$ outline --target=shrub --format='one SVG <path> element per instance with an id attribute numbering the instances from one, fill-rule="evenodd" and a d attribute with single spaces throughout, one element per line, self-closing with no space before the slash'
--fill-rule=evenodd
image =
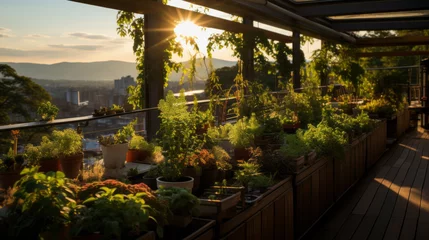
<path id="1" fill-rule="evenodd" d="M 303 156 L 308 153 L 310 149 L 307 143 L 306 143 L 302 134 L 302 132 L 298 132 L 297 134 L 289 134 L 285 135 L 284 140 L 284 144 L 281 146 L 280 151 L 283 156 L 288 160 L 297 158 Z"/>
<path id="2" fill-rule="evenodd" d="M 72 129 L 66 129 L 62 131 L 54 130 L 52 133 L 52 140 L 60 155 L 67 156 L 71 156 L 75 154 L 83 152 L 82 151 L 82 136 Z"/>

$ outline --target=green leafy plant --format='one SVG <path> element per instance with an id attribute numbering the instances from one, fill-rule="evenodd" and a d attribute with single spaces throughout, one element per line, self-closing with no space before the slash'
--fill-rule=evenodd
<path id="1" fill-rule="evenodd" d="M 74 235 L 78 235 L 84 233 L 89 233 L 100 232 L 103 236 L 104 239 L 121 239 L 125 237 L 139 237 L 142 233 L 150 230 L 149 224 L 150 220 L 156 221 L 153 215 L 154 213 L 151 206 L 147 205 L 143 197 L 146 193 L 127 194 L 129 195 L 119 194 L 115 194 L 116 189 L 110 189 L 106 187 L 102 187 L 100 192 L 93 197 L 87 199 L 82 203 L 87 207 L 81 209 L 73 228 Z M 158 234 L 162 237 L 162 228 L 158 225 L 157 230 Z"/>
<path id="2" fill-rule="evenodd" d="M 145 140 L 143 136 L 135 135 L 133 135 L 129 143 L 129 149 L 133 149 L 137 150 L 146 151 L 152 153 L 155 151 L 155 145 L 150 143 Z"/>
<path id="3" fill-rule="evenodd" d="M 245 162 L 237 165 L 241 168 L 235 172 L 235 174 L 234 178 L 247 189 L 248 189 L 249 184 L 254 178 L 255 177 L 261 174 L 260 169 L 260 165 L 255 163 L 253 163 Z"/>
<path id="4" fill-rule="evenodd" d="M 249 186 L 255 189 L 265 189 L 273 185 L 274 185 L 274 178 L 272 175 L 268 176 L 264 175 L 261 174 L 254 177 L 252 179 L 249 184 Z"/>
<path id="5" fill-rule="evenodd" d="M 123 112 L 124 111 L 123 107 L 115 104 L 113 104 L 111 108 L 109 109 L 118 113 L 119 112 Z"/>
<path id="6" fill-rule="evenodd" d="M 107 146 L 117 144 L 121 144 L 128 143 L 129 139 L 135 134 L 134 125 L 135 125 L 137 120 L 134 120 L 127 125 L 120 129 L 118 131 L 114 136 L 108 135 L 110 136 L 99 136 L 98 139 L 100 144 L 104 146 Z"/>
<path id="7" fill-rule="evenodd" d="M 40 116 L 43 121 L 49 121 L 54 120 L 58 113 L 59 109 L 49 101 L 47 101 L 45 102 L 40 104 L 40 105 L 37 110 L 37 114 Z"/>
<path id="8" fill-rule="evenodd" d="M 82 151 L 82 135 L 81 135 L 74 130 L 72 129 L 66 129 L 62 131 L 56 130 L 53 131 L 51 136 L 52 140 L 60 155 L 65 156 L 71 156 L 75 154 L 83 152 Z"/>
<path id="9" fill-rule="evenodd" d="M 161 188 L 156 191 L 157 194 L 160 199 L 168 202 L 169 209 L 172 214 L 179 216 L 197 216 L 199 213 L 199 199 L 191 193 L 185 189 L 181 188 L 170 187 L 168 188 Z"/>
<path id="10" fill-rule="evenodd" d="M 362 105 L 359 108 L 359 109 L 371 114 L 379 114 L 381 118 L 382 117 L 390 117 L 397 112 L 397 108 L 385 98 L 380 98 L 378 99 L 374 99 L 367 103 L 368 104 Z"/>
<path id="11" fill-rule="evenodd" d="M 24 158 L 23 155 L 19 154 L 17 154 L 15 155 L 13 150 L 11 149 L 9 149 L 8 153 L 1 159 L 0 160 L 0 173 L 11 172 L 13 172 L 19 170 L 22 166 L 24 162 Z"/>
<path id="12" fill-rule="evenodd" d="M 43 136 L 41 142 L 39 146 L 35 146 L 31 144 L 29 144 L 25 147 L 24 154 L 25 157 L 30 165 L 38 165 L 40 161 L 47 161 L 57 159 L 59 155 L 59 150 L 57 147 L 56 143 L 51 140 L 48 136 Z"/>
<path id="13" fill-rule="evenodd" d="M 138 175 L 139 173 L 137 168 L 130 168 L 127 172 L 127 176 L 129 177 L 133 177 Z"/>
<path id="14" fill-rule="evenodd" d="M 232 144 L 237 148 L 242 147 L 249 147 L 254 144 L 255 137 L 260 135 L 263 131 L 255 115 L 253 114 L 250 118 L 244 117 L 236 122 L 231 129 L 229 135 L 229 139 Z"/>
<path id="15" fill-rule="evenodd" d="M 72 214 L 77 207 L 73 191 L 69 188 L 70 183 L 62 172 L 49 172 L 45 174 L 38 172 L 38 167 L 26 168 L 21 172 L 22 177 L 15 185 L 17 190 L 13 195 L 13 200 L 10 208 L 11 210 L 8 219 L 9 223 L 14 226 L 8 236 L 13 236 L 22 238 L 36 235 L 46 231 L 57 231 L 66 225 L 70 223 Z"/>
<path id="16" fill-rule="evenodd" d="M 306 143 L 302 134 L 302 132 L 298 132 L 297 134 L 286 134 L 284 137 L 284 144 L 281 146 L 280 151 L 283 156 L 288 160 L 294 159 L 298 158 L 307 154 L 310 150 L 308 143 Z"/>
<path id="17" fill-rule="evenodd" d="M 232 166 L 230 162 L 231 158 L 229 154 L 222 148 L 218 146 L 214 146 L 211 150 L 212 153 L 216 162 L 217 169 L 221 171 L 225 171 L 233 169 L 232 168 Z"/>

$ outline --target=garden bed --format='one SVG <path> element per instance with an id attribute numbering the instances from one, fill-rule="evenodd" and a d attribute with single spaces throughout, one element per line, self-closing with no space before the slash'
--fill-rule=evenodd
<path id="1" fill-rule="evenodd" d="M 231 239 L 235 240 L 240 239 L 293 239 L 293 224 L 293 199 L 292 178 L 288 177 L 269 189 L 268 191 L 263 194 L 262 199 L 255 204 L 238 212 L 234 217 L 219 224 L 218 228 L 219 232 L 218 239 Z"/>
<path id="2" fill-rule="evenodd" d="M 373 131 L 369 133 L 366 139 L 367 139 L 367 143 L 366 152 L 367 150 L 366 159 L 366 169 L 368 169 L 372 167 L 380 158 L 385 151 L 386 149 L 386 144 L 387 138 L 386 140 L 387 123 L 386 121 L 382 121 L 377 124 L 377 125 L 373 130 Z"/>

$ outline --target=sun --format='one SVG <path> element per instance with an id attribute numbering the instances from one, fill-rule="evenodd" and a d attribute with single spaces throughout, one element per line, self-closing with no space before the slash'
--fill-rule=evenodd
<path id="1" fill-rule="evenodd" d="M 174 32 L 175 32 L 177 36 L 188 37 L 197 37 L 199 36 L 201 32 L 201 28 L 192 22 L 190 21 L 184 21 L 182 22 L 181 22 L 175 27 Z"/>

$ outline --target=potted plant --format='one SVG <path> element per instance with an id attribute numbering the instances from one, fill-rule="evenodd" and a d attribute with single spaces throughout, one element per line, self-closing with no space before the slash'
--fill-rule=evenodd
<path id="1" fill-rule="evenodd" d="M 136 239 L 145 233 L 150 230 L 150 219 L 153 219 L 154 210 L 145 201 L 142 197 L 143 193 L 131 194 L 115 194 L 115 189 L 110 189 L 106 187 L 100 187 L 101 191 L 94 197 L 90 197 L 83 202 L 85 207 L 79 209 L 78 214 L 74 217 L 74 221 L 72 225 L 72 232 L 74 236 L 81 236 L 90 235 L 94 236 L 94 233 L 101 235 L 103 239 L 116 239 L 131 238 Z M 162 228 L 157 225 L 157 232 L 159 237 L 163 236 Z"/>
<path id="2" fill-rule="evenodd" d="M 119 113 L 123 113 L 124 111 L 123 107 L 115 104 L 113 104 L 111 108 L 110 109 L 110 110 L 115 112 L 116 114 Z"/>
<path id="3" fill-rule="evenodd" d="M 21 173 L 22 177 L 16 184 L 16 190 L 9 202 L 7 216 L 7 221 L 11 227 L 8 232 L 9 237 L 16 239 L 38 239 L 39 236 L 45 239 L 67 239 L 68 235 L 67 226 L 71 223 L 70 219 L 71 215 L 77 207 L 74 197 L 73 192 L 69 187 L 70 183 L 62 172 L 49 172 L 45 174 L 38 172 L 37 166 L 33 168 L 25 168 Z"/>
<path id="4" fill-rule="evenodd" d="M 212 152 L 206 149 L 202 149 L 199 153 L 194 155 L 190 161 L 191 162 L 196 162 L 195 165 L 199 165 L 201 169 L 201 177 L 200 184 L 202 188 L 205 188 L 211 186 L 216 181 L 217 175 L 217 169 L 216 160 Z"/>
<path id="5" fill-rule="evenodd" d="M 236 122 L 232 127 L 229 133 L 229 139 L 233 146 L 235 147 L 234 151 L 234 155 L 236 160 L 242 160 L 246 161 L 250 158 L 250 154 L 248 148 L 255 144 L 254 143 L 255 137 L 260 135 L 262 133 L 262 129 L 256 118 L 255 114 L 252 114 L 251 118 L 244 117 Z"/>
<path id="6" fill-rule="evenodd" d="M 42 121 L 50 121 L 54 120 L 58 113 L 59 109 L 49 101 L 46 102 L 42 103 L 41 103 L 37 110 L 37 114 L 40 116 Z"/>
<path id="7" fill-rule="evenodd" d="M 148 143 L 144 138 L 144 137 L 137 135 L 133 135 L 129 143 L 129 149 L 128 149 L 126 161 L 129 162 L 138 162 L 142 163 L 149 164 L 151 163 L 150 158 L 155 151 L 161 151 L 158 146 L 157 150 L 155 145 L 151 143 Z"/>
<path id="8" fill-rule="evenodd" d="M 12 149 L 10 149 L 7 155 L 2 158 L 4 159 L 0 159 L 0 188 L 5 189 L 7 190 L 8 188 L 13 186 L 20 178 L 20 173 L 22 165 L 24 161 L 24 159 L 22 155 L 14 155 Z"/>
<path id="9" fill-rule="evenodd" d="M 35 146 L 29 143 L 25 148 L 24 155 L 30 165 L 40 165 L 39 171 L 43 172 L 47 172 L 54 171 L 54 172 L 62 170 L 61 166 L 61 162 L 60 162 L 58 149 L 55 143 L 47 136 L 43 136 L 41 142 L 39 146 Z"/>
<path id="10" fill-rule="evenodd" d="M 235 172 L 235 179 L 245 188 L 245 192 L 249 192 L 249 184 L 253 179 L 255 177 L 261 174 L 260 171 L 260 165 L 256 163 L 245 162 L 241 164 L 239 164 L 240 169 Z"/>
<path id="11" fill-rule="evenodd" d="M 105 137 L 100 135 L 98 139 L 101 146 L 103 157 L 104 165 L 106 169 L 119 169 L 123 167 L 126 159 L 126 155 L 128 150 L 128 142 L 130 138 L 134 135 L 134 125 L 136 121 L 132 121 L 121 129 L 119 129 L 117 133 L 113 136 L 109 136 Z"/>
<path id="12" fill-rule="evenodd" d="M 98 109 L 94 109 L 94 111 L 92 115 L 95 117 L 103 116 L 106 115 L 107 109 L 106 107 L 101 107 Z"/>
<path id="13" fill-rule="evenodd" d="M 285 159 L 286 159 L 290 166 L 291 171 L 294 173 L 298 172 L 304 167 L 305 161 L 305 156 L 310 152 L 307 144 L 304 140 L 300 131 L 296 134 L 286 134 L 284 138 L 284 144 L 280 147 L 280 152 Z"/>
<path id="14" fill-rule="evenodd" d="M 282 125 L 283 129 L 284 132 L 289 133 L 295 133 L 298 128 L 300 128 L 301 125 L 299 121 L 298 117 L 296 113 L 288 109 L 284 112 L 284 113 L 280 115 L 280 121 Z"/>
<path id="15" fill-rule="evenodd" d="M 268 176 L 264 175 L 261 174 L 254 177 L 253 178 L 250 182 L 249 184 L 251 188 L 255 190 L 259 190 L 259 191 L 261 194 L 267 191 L 268 188 L 274 185 L 274 178 L 272 175 Z"/>
<path id="16" fill-rule="evenodd" d="M 204 144 L 204 140 L 195 134 L 196 130 L 196 121 L 193 114 L 189 112 L 183 90 L 182 90 L 179 97 L 175 97 L 171 90 L 169 91 L 165 100 L 160 100 L 158 107 L 160 111 L 161 124 L 158 133 L 157 132 L 160 145 L 165 152 L 166 159 L 159 166 L 161 176 L 157 178 L 158 189 L 160 186 L 169 187 L 182 187 L 192 191 L 194 182 L 194 178 L 184 175 L 186 167 L 190 165 L 189 162 L 191 156 L 198 152 L 198 149 L 201 149 Z"/>
<path id="17" fill-rule="evenodd" d="M 82 136 L 73 129 L 66 129 L 62 131 L 54 130 L 52 133 L 52 140 L 59 154 L 62 170 L 68 178 L 75 178 L 78 176 L 83 164 L 83 158 L 84 156 L 82 148 Z"/>
<path id="18" fill-rule="evenodd" d="M 217 181 L 221 181 L 227 177 L 227 172 L 231 170 L 232 170 L 231 158 L 230 156 L 222 147 L 218 146 L 214 146 L 211 150 L 212 153 L 214 157 L 216 163 L 217 173 Z"/>
<path id="19" fill-rule="evenodd" d="M 192 220 L 192 216 L 195 216 L 199 214 L 199 199 L 187 190 L 182 188 L 167 187 L 165 188 L 159 188 L 156 192 L 160 200 L 168 202 L 168 208 L 171 213 L 169 220 L 168 219 L 169 224 L 178 227 L 186 227 Z"/>

